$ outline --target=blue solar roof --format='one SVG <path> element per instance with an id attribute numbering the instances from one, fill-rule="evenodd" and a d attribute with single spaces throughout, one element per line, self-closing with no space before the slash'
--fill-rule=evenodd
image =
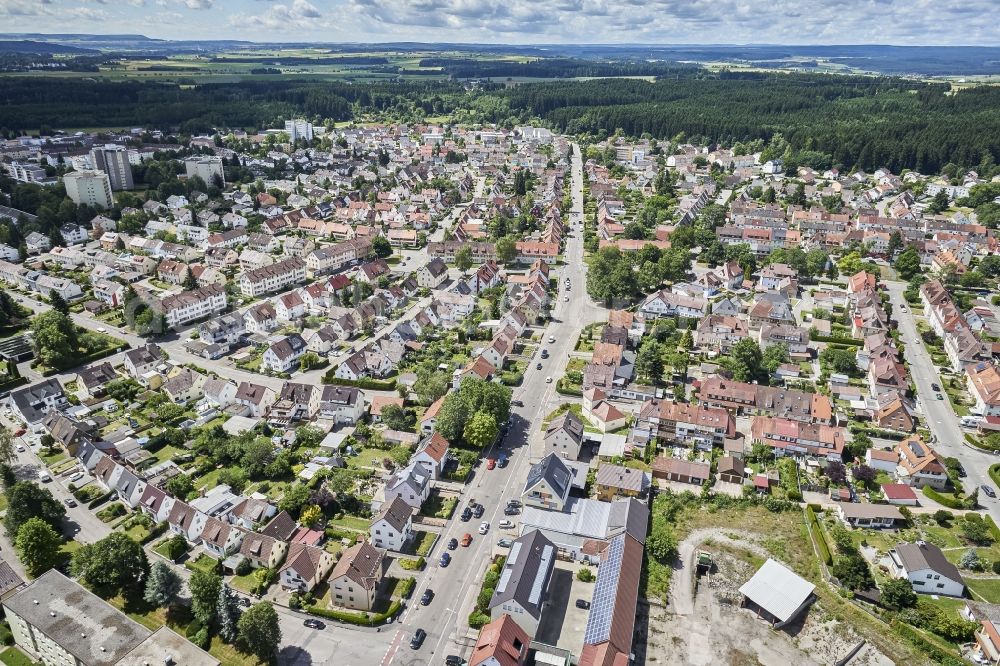
<path id="1" fill-rule="evenodd" d="M 610 636 L 611 621 L 613 616 L 623 558 L 625 539 L 625 534 L 621 534 L 611 541 L 598 568 L 597 578 L 593 595 L 584 638 L 584 644 L 596 644 L 609 640 Z"/>

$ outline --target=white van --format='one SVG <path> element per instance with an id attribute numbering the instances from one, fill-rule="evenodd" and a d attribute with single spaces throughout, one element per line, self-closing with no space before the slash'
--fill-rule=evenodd
<path id="1" fill-rule="evenodd" d="M 960 422 L 963 427 L 977 427 L 983 420 L 983 418 L 979 416 L 962 416 Z"/>
<path id="2" fill-rule="evenodd" d="M 41 482 L 46 483 L 50 482 L 52 480 L 51 477 L 47 471 L 40 472 L 38 477 Z"/>

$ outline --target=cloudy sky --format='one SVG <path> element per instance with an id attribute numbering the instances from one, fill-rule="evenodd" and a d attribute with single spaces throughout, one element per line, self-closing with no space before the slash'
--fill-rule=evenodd
<path id="1" fill-rule="evenodd" d="M 1000 28 L 994 17 L 997 0 L 844 0 L 837 2 L 803 2 L 799 0 L 159 0 L 0 0 L 0 32 L 37 32 L 140 33 L 152 37 L 175 39 L 229 38 L 262 41 L 428 41 L 495 43 L 650 43 L 897 44 L 901 45 L 956 44 L 995 45 L 1000 42 Z"/>

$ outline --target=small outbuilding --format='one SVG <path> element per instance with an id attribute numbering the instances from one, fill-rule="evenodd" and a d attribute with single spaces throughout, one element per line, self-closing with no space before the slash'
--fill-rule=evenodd
<path id="1" fill-rule="evenodd" d="M 815 586 L 780 563 L 772 559 L 768 559 L 749 581 L 740 587 L 739 591 L 743 596 L 742 606 L 754 609 L 758 616 L 768 620 L 776 628 L 781 628 L 796 618 L 814 599 Z"/>

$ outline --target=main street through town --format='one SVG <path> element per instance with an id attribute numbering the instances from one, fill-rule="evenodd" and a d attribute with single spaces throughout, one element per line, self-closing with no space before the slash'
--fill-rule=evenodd
<path id="1" fill-rule="evenodd" d="M 546 415 L 565 401 L 555 390 L 556 382 L 562 374 L 581 328 L 591 322 L 606 320 L 607 311 L 593 303 L 586 295 L 582 237 L 583 219 L 583 174 L 579 148 L 574 146 L 571 175 L 572 209 L 568 219 L 571 230 L 565 252 L 565 264 L 552 274 L 558 279 L 559 288 L 549 325 L 543 329 L 539 350 L 531 360 L 521 386 L 514 390 L 513 401 L 523 404 L 512 409 L 509 432 L 500 444 L 511 458 L 507 467 L 487 470 L 484 463 L 476 468 L 452 519 L 443 530 L 428 561 L 428 568 L 412 595 L 412 604 L 403 614 L 393 634 L 382 664 L 398 663 L 407 666 L 442 663 L 446 654 L 468 656 L 475 641 L 475 632 L 468 633 L 467 618 L 472 610 L 493 548 L 503 534 L 496 528 L 508 499 L 519 498 L 530 464 L 542 458 L 541 425 Z M 482 519 L 492 525 L 487 535 L 481 536 L 477 531 L 479 521 L 461 522 L 457 516 L 472 499 L 484 505 L 486 512 Z M 449 539 L 460 538 L 467 532 L 473 535 L 472 546 L 454 551 L 451 564 L 446 568 L 438 567 L 439 557 Z M 409 638 L 417 628 L 422 628 L 429 634 L 420 650 L 410 651 Z M 430 605 L 423 607 L 416 602 L 428 587 L 436 594 Z M 549 357 L 543 360 L 539 352 L 548 349 Z M 491 450 L 485 456 L 496 456 L 499 451 Z M 568 276 L 571 287 L 567 289 L 564 281 Z"/>
<path id="2" fill-rule="evenodd" d="M 940 455 L 957 458 L 961 463 L 967 475 L 964 481 L 966 493 L 983 485 L 994 486 L 988 475 L 989 466 L 1000 459 L 986 452 L 974 448 L 966 442 L 959 418 L 955 413 L 949 399 L 937 400 L 936 394 L 944 392 L 933 390 L 932 384 L 942 385 L 942 379 L 919 335 L 914 314 L 902 295 L 907 285 L 901 282 L 891 281 L 885 283 L 893 306 L 893 317 L 898 323 L 905 356 L 917 390 L 917 412 L 934 436 L 933 446 Z M 980 491 L 979 502 L 989 513 L 996 522 L 1000 523 L 1000 504 Z"/>

